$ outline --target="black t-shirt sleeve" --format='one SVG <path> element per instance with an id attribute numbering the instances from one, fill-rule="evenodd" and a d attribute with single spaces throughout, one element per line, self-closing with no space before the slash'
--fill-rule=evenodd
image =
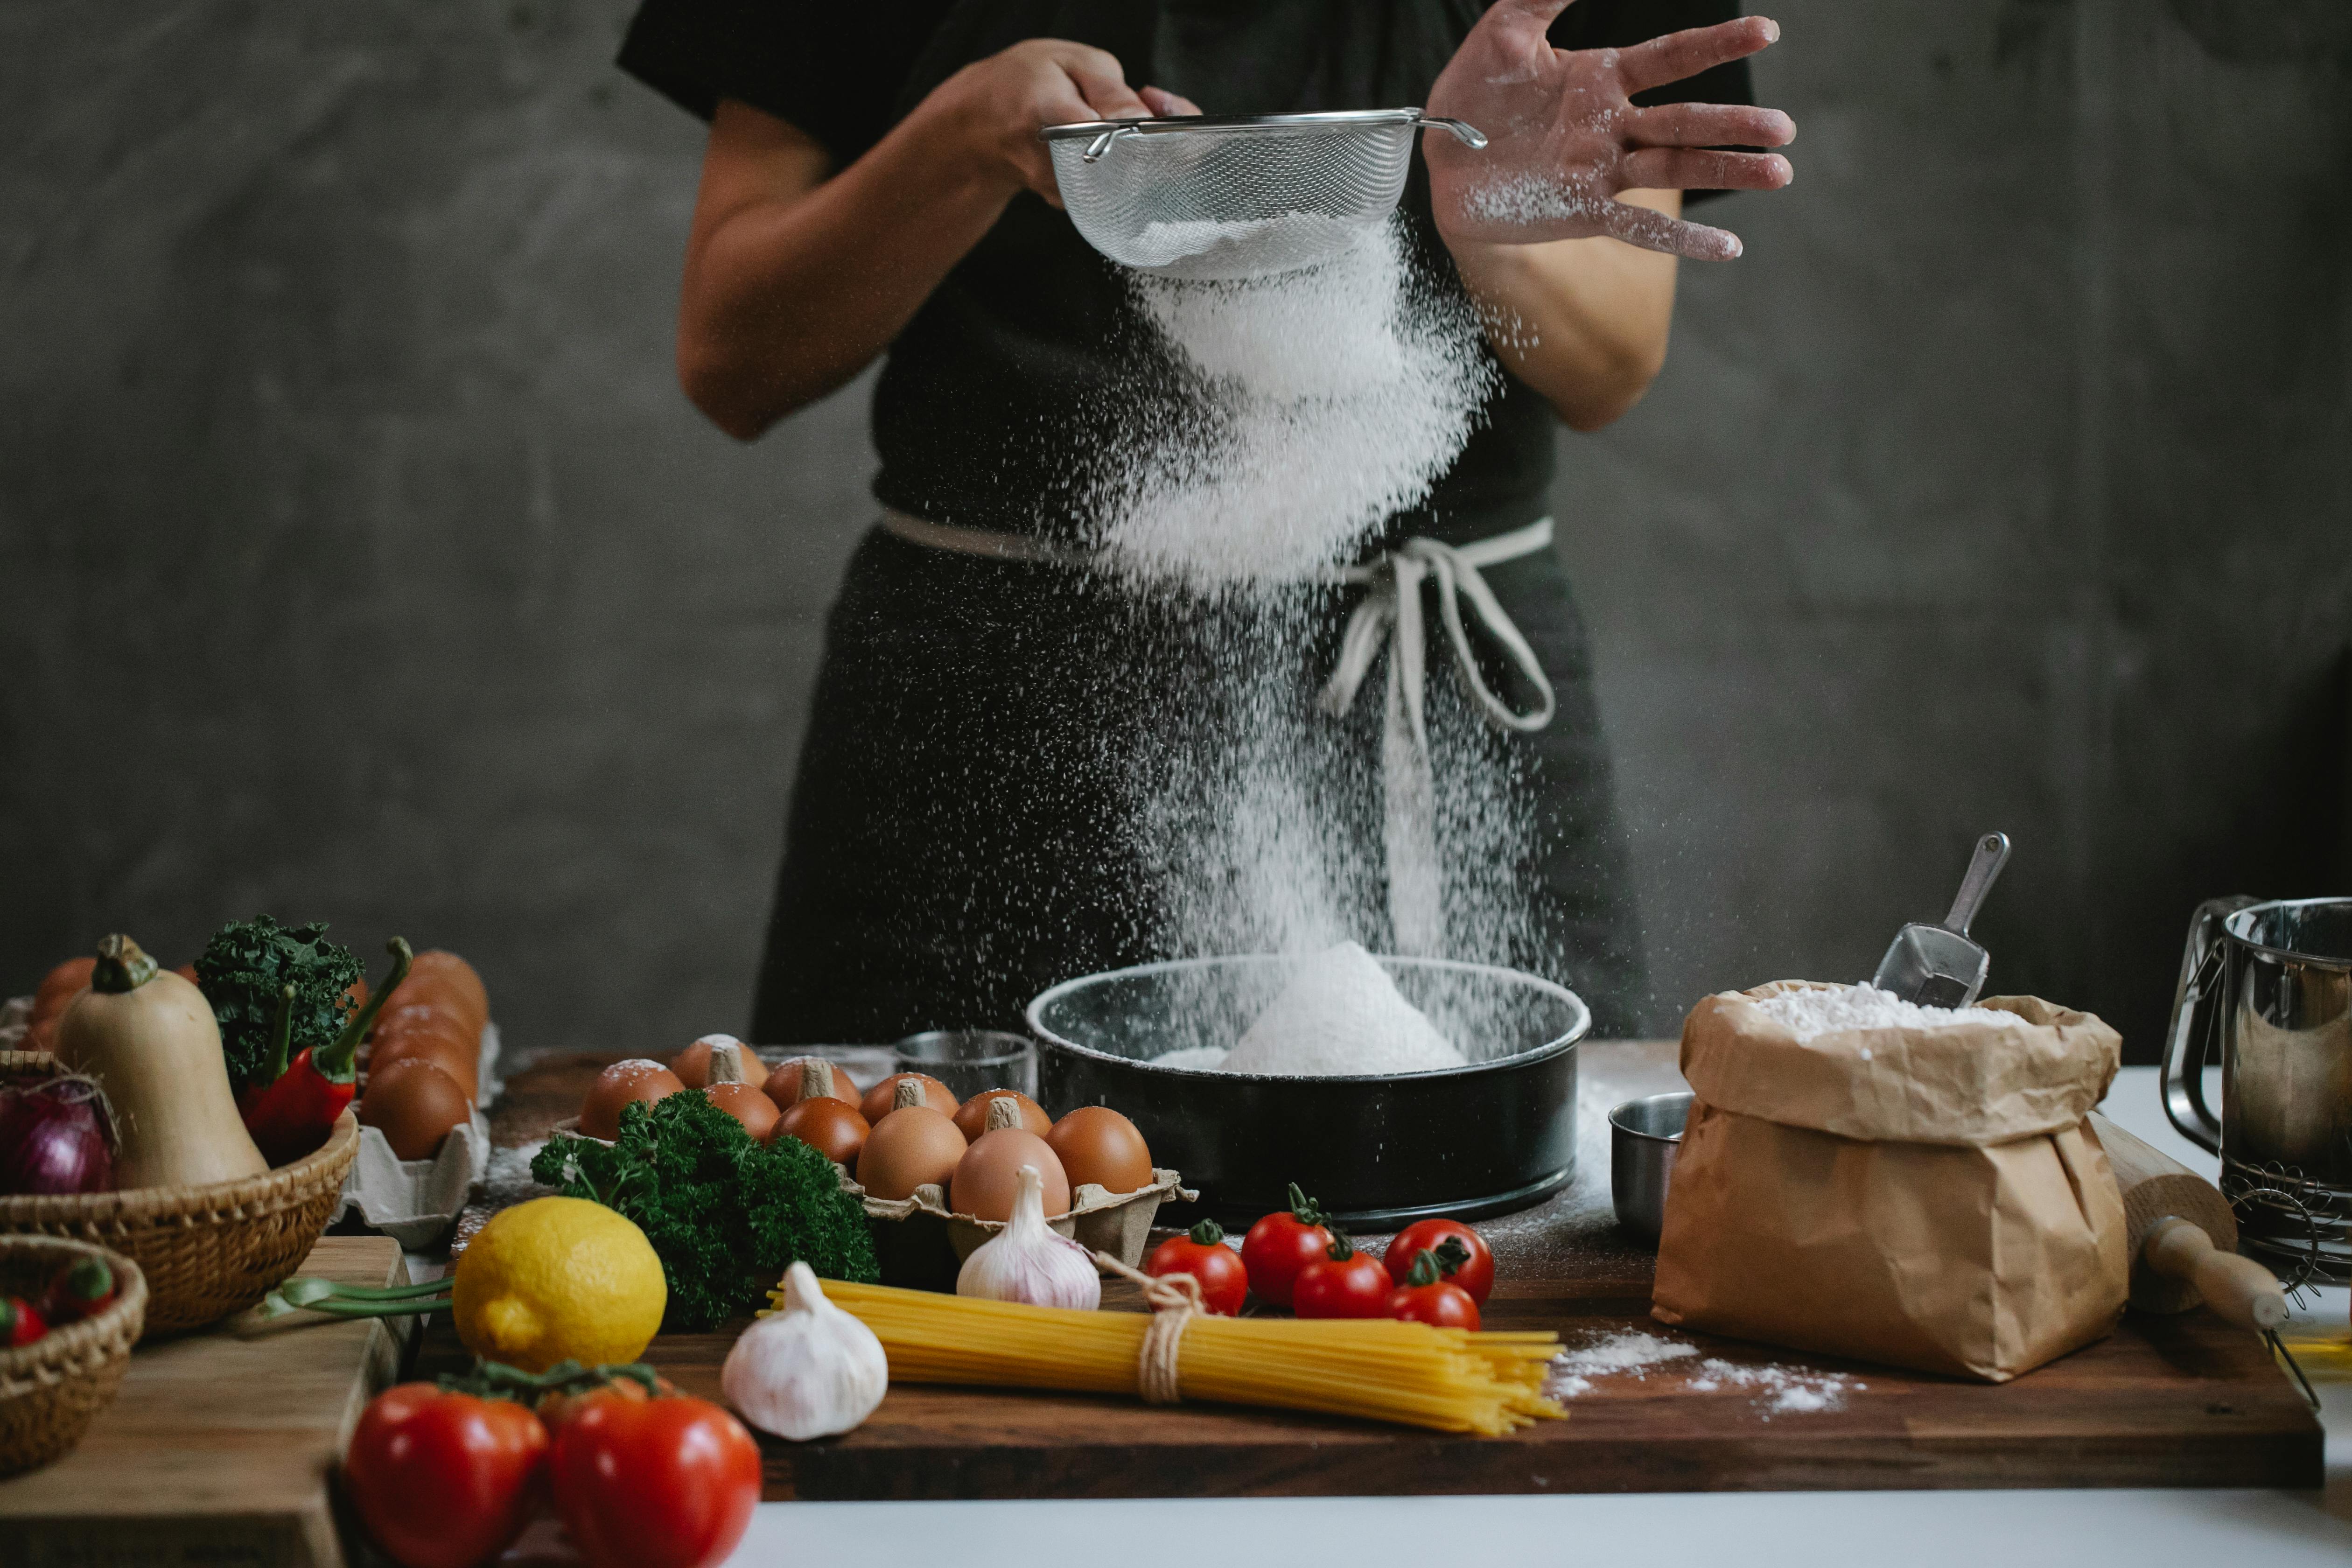
<path id="1" fill-rule="evenodd" d="M 861 0 L 856 4 L 806 5 L 784 0 L 644 0 L 625 36 L 617 64 L 694 114 L 709 119 L 721 99 L 735 99 L 788 121 L 823 142 L 841 164 L 851 162 L 877 142 L 896 120 L 899 89 L 918 55 L 949 6 L 949 0 Z"/>

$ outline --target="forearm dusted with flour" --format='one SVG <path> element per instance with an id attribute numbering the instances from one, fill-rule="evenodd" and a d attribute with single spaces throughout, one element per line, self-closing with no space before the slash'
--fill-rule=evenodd
<path id="1" fill-rule="evenodd" d="M 1601 237 L 1508 246 L 1449 238 L 1448 244 L 1496 354 L 1515 374 L 1544 395 L 1570 427 L 1591 431 L 1611 423 L 1637 404 L 1663 366 L 1668 341 L 1676 279 L 1677 258 Z M 1680 212 L 1679 192 L 1627 192 L 1618 198 L 1671 216 Z"/>
<path id="2" fill-rule="evenodd" d="M 837 173 L 824 146 L 803 130 L 737 100 L 722 101 L 713 121 L 687 254 L 677 344 L 679 378 L 692 402 L 723 429 L 743 440 L 845 383 L 884 351 L 918 309 L 1024 187 L 1058 205 L 1048 156 L 1034 134 L 1045 123 L 1197 110 L 1184 100 L 1154 89 L 1129 89 L 1117 58 L 1099 49 L 1056 39 L 1029 40 L 963 68 L 934 90 L 871 150 Z"/>

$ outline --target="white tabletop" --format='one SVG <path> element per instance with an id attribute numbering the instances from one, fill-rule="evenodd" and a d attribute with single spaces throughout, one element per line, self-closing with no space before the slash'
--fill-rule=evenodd
<path id="1" fill-rule="evenodd" d="M 1061 1563 L 1126 1568 L 1302 1568 L 1331 1563 L 1636 1563 L 1655 1559 L 1803 1568 L 1850 1562 L 1958 1568 L 2075 1568 L 2122 1562 L 2138 1568 L 2274 1568 L 2352 1563 L 2352 1384 L 2320 1384 L 2328 1441 L 2326 1490 L 2094 1490 L 1900 1491 L 1448 1497 L 762 1504 L 732 1565 L 941 1562 L 965 1568 L 1057 1568 Z M 2114 1121 L 2201 1172 L 2217 1163 L 2171 1130 L 2158 1104 L 2155 1068 L 2125 1068 L 2104 1109 Z M 2339 1289 L 2307 1292 L 2299 1315 L 2344 1329 L 2348 1292 Z"/>

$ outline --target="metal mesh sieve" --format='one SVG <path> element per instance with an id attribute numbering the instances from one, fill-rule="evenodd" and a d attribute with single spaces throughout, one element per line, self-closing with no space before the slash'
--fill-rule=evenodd
<path id="1" fill-rule="evenodd" d="M 1080 233 L 1101 253 L 1121 265 L 1158 275 L 1188 279 L 1233 279 L 1270 275 L 1326 260 L 1348 248 L 1393 212 L 1408 173 L 1415 132 L 1423 125 L 1444 128 L 1474 149 L 1485 146 L 1486 137 L 1462 121 L 1425 116 L 1418 108 L 1381 110 L 1258 116 L 1130 120 L 1064 124 L 1044 128 L 1063 202 Z"/>

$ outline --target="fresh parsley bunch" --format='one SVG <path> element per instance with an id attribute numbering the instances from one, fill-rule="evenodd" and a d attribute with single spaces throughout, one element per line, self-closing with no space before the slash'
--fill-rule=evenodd
<path id="1" fill-rule="evenodd" d="M 285 984 L 294 985 L 289 1061 L 308 1047 L 322 1048 L 335 1040 L 356 1005 L 345 994 L 363 975 L 363 964 L 349 949 L 325 940 L 324 921 L 286 929 L 263 914 L 251 921 L 226 925 L 212 937 L 195 964 L 198 983 L 218 1023 L 232 1087 L 268 1081 L 272 1029 Z"/>
<path id="2" fill-rule="evenodd" d="M 614 1144 L 559 1132 L 533 1158 L 530 1173 L 540 1184 L 615 1209 L 642 1228 L 662 1262 L 669 1291 L 664 1329 L 702 1331 L 761 1309 L 792 1261 L 804 1261 L 821 1277 L 865 1282 L 879 1279 L 869 1224 L 856 1197 L 841 1190 L 836 1166 L 808 1144 L 787 1136 L 761 1145 L 736 1120 L 700 1093 L 687 1091 L 623 1107 Z"/>

